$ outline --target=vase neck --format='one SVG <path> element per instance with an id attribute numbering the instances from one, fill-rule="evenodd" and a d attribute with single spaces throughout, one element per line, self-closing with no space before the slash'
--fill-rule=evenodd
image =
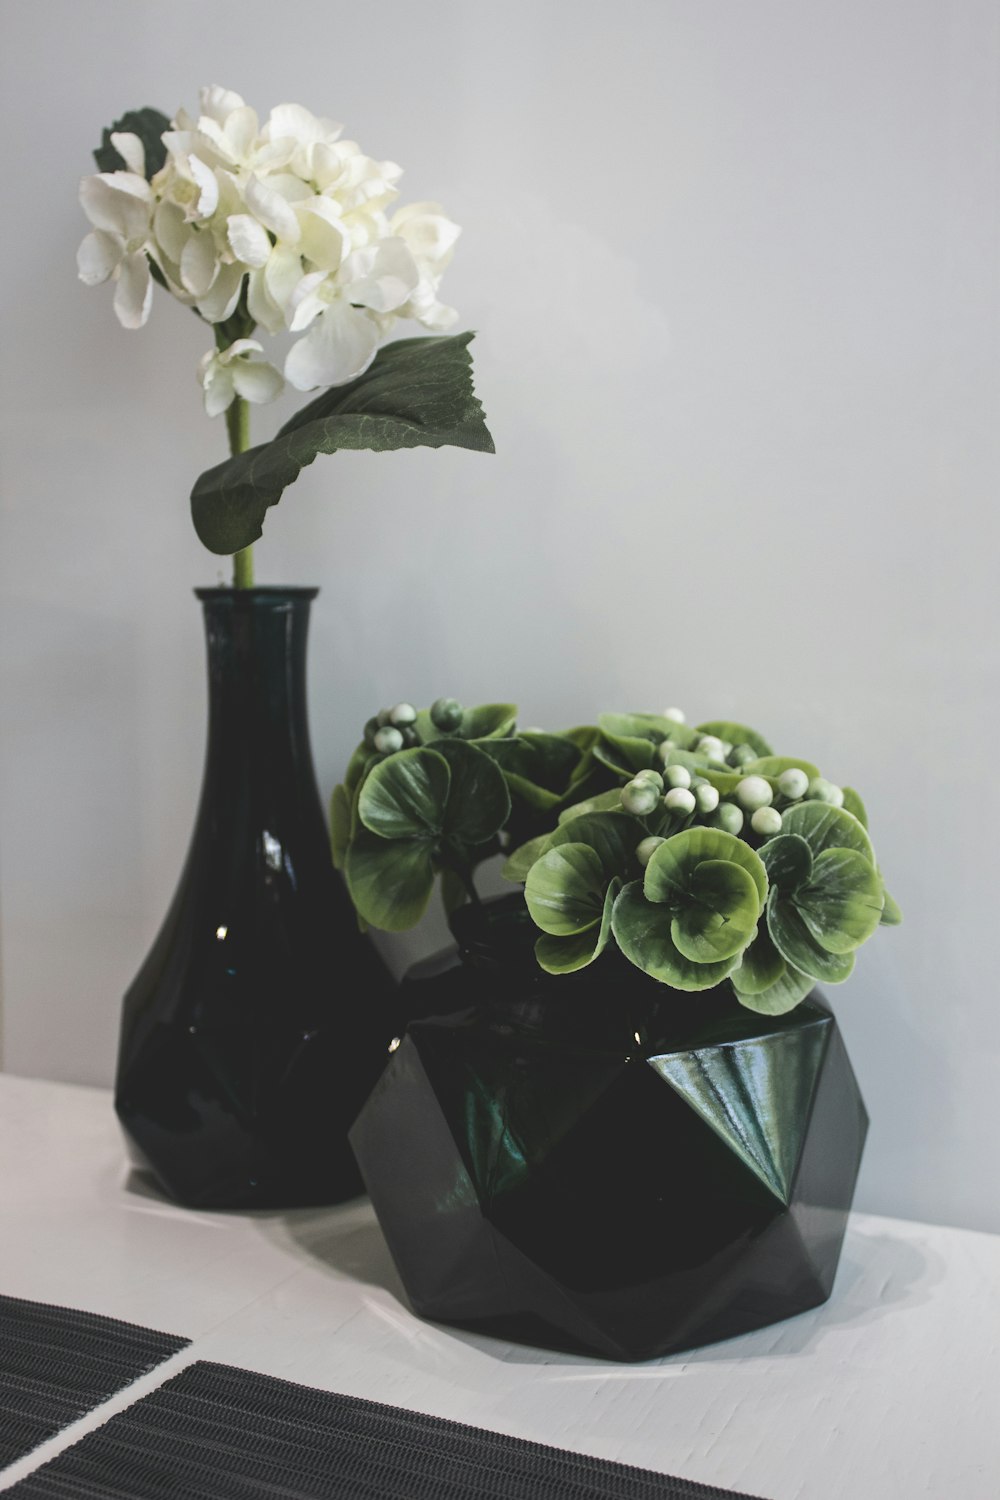
<path id="1" fill-rule="evenodd" d="M 214 782 L 237 773 L 237 768 L 257 767 L 271 782 L 285 771 L 312 772 L 306 696 L 306 652 L 310 605 L 318 590 L 311 588 L 256 588 L 244 590 L 203 588 L 195 591 L 203 606 L 207 652 L 209 709 L 206 781 Z"/>

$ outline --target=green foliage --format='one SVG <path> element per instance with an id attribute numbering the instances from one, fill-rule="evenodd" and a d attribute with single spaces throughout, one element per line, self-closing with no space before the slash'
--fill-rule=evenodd
<path id="1" fill-rule="evenodd" d="M 402 340 L 384 347 L 364 374 L 348 384 L 326 390 L 295 415 L 271 441 L 252 448 L 206 471 L 197 481 L 191 495 L 192 514 L 198 537 L 211 552 L 226 556 L 250 546 L 261 534 L 266 514 L 301 471 L 319 455 L 349 449 L 383 452 L 401 448 L 454 446 L 491 453 L 494 446 L 473 388 L 469 347 L 472 332 L 448 337 L 434 336 Z"/>
<path id="2" fill-rule="evenodd" d="M 110 126 L 102 131 L 101 145 L 93 151 L 93 155 L 99 171 L 109 173 L 127 169 L 127 164 L 112 143 L 111 136 L 118 133 L 130 133 L 139 137 L 144 147 L 146 179 L 150 180 L 164 165 L 166 158 L 166 148 L 162 141 L 162 133 L 170 129 L 170 119 L 160 112 L 148 106 L 139 110 L 127 112 Z"/>
<path id="3" fill-rule="evenodd" d="M 527 909 L 539 931 L 535 957 L 546 972 L 565 975 L 591 964 L 613 943 L 648 976 L 677 990 L 706 991 L 728 979 L 741 1005 L 764 1014 L 779 1015 L 799 1004 L 816 983 L 841 983 L 852 971 L 857 950 L 878 927 L 901 920 L 878 871 L 861 798 L 845 788 L 843 808 L 824 798 L 840 792 L 808 760 L 774 755 L 756 731 L 730 721 L 711 721 L 695 730 L 653 714 L 602 715 L 598 723 L 557 734 L 517 730 L 514 705 L 495 704 L 464 710 L 452 700 L 439 700 L 435 717 L 402 705 L 371 720 L 330 809 L 334 852 L 364 920 L 396 931 L 421 915 L 437 874 L 449 912 L 466 898 L 475 864 L 494 854 L 504 855 L 503 876 L 524 885 Z M 752 788 L 739 788 L 747 775 L 767 780 L 781 827 L 770 839 L 755 832 L 749 815 Z M 379 754 L 388 723 L 401 724 L 411 747 Z M 720 742 L 700 749 L 703 734 Z M 672 786 L 685 794 L 666 802 Z M 723 811 L 730 831 L 717 825 Z"/>

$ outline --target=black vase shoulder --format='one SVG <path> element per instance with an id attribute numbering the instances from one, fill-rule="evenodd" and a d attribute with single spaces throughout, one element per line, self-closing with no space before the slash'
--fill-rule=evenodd
<path id="1" fill-rule="evenodd" d="M 781 1320 L 825 1301 L 831 1291 L 867 1126 L 866 1115 L 834 1017 L 816 993 L 785 1017 L 763 1017 L 741 1008 L 726 989 L 688 996 L 658 985 L 613 953 L 575 975 L 548 977 L 529 964 L 530 940 L 515 898 L 465 922 L 460 951 L 417 967 L 402 988 L 412 1022 L 351 1133 L 361 1170 L 411 1302 L 419 1314 L 526 1342 L 632 1361 L 690 1348 Z"/>
<path id="2" fill-rule="evenodd" d="M 115 1104 L 139 1165 L 151 1170 L 168 1193 L 188 1205 L 237 1207 L 284 1206 L 341 1201 L 362 1188 L 346 1133 L 384 1062 L 391 1029 L 392 982 L 381 959 L 359 930 L 349 898 L 333 866 L 311 758 L 306 707 L 305 663 L 309 608 L 317 589 L 200 589 L 207 638 L 209 697 L 207 756 L 194 834 L 177 892 L 154 946 L 124 1000 Z"/>

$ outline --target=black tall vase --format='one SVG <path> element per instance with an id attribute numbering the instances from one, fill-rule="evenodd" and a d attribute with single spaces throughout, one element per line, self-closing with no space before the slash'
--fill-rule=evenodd
<path id="1" fill-rule="evenodd" d="M 137 1166 L 150 1170 L 169 1195 L 188 1205 L 242 1208 L 341 1202 L 362 1189 L 346 1133 L 384 1064 L 393 1025 L 393 985 L 385 965 L 358 926 L 348 895 L 333 867 L 311 756 L 306 709 L 305 658 L 310 605 L 318 590 L 310 588 L 197 589 L 204 610 L 209 674 L 208 742 L 203 784 L 191 846 L 175 897 L 149 955 L 124 999 L 115 1102 Z"/>

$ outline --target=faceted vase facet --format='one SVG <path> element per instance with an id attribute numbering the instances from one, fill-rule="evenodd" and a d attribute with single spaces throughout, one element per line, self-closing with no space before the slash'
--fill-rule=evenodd
<path id="1" fill-rule="evenodd" d="M 412 970 L 403 995 L 413 1019 L 351 1133 L 362 1173 L 412 1305 L 423 1316 L 543 1346 L 587 1351 L 617 1360 L 644 1359 L 722 1339 L 783 1319 L 821 1303 L 830 1295 L 867 1126 L 865 1110 L 832 1013 L 816 993 L 783 1018 L 755 1015 L 722 989 L 692 996 L 667 990 L 612 953 L 575 975 L 548 977 L 526 960 L 525 933 L 515 906 L 507 904 L 494 942 L 472 939 L 462 953 Z"/>
<path id="2" fill-rule="evenodd" d="M 208 745 L 201 798 L 187 861 L 171 907 L 146 961 L 124 999 L 115 1102 L 137 1165 L 152 1172 L 169 1195 L 191 1205 L 244 1208 L 337 1202 L 362 1190 L 346 1133 L 384 1063 L 386 1043 L 393 1029 L 394 986 L 384 964 L 358 927 L 351 902 L 333 865 L 310 752 L 306 706 L 305 653 L 310 603 L 317 589 L 202 590 L 209 669 Z"/>

